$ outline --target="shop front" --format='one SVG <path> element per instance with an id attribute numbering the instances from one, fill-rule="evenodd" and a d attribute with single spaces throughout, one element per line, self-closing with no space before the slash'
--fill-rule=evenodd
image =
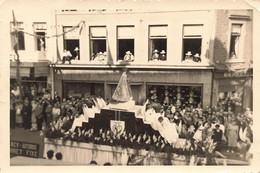
<path id="1" fill-rule="evenodd" d="M 10 88 L 12 89 L 15 84 L 16 86 L 17 82 L 18 76 L 20 76 L 21 84 L 25 91 L 29 90 L 28 91 L 33 89 L 37 91 L 38 93 L 42 92 L 42 88 L 51 88 L 51 86 L 48 86 L 49 81 L 50 77 L 50 69 L 48 63 L 49 62 L 21 62 L 19 66 L 19 74 L 17 74 L 17 63 L 15 62 L 11 62 L 10 67 Z"/>
<path id="2" fill-rule="evenodd" d="M 224 109 L 227 111 L 228 107 L 231 107 L 232 111 L 236 113 L 243 112 L 247 108 L 253 109 L 253 89 L 252 85 L 253 79 L 253 70 L 251 69 L 246 72 L 238 72 L 220 71 L 220 70 L 215 72 L 214 76 L 213 103 L 214 106 L 219 105 L 224 105 Z"/>
<path id="3" fill-rule="evenodd" d="M 212 68 L 198 69 L 177 69 L 149 68 L 145 69 L 129 67 L 127 72 L 134 99 L 137 105 L 142 105 L 148 99 L 162 103 L 167 102 L 170 104 L 175 104 L 177 103 L 181 105 L 188 104 L 197 107 L 199 103 L 202 107 L 211 106 L 212 74 Z M 61 97 L 68 97 L 72 96 L 77 97 L 100 96 L 107 100 L 111 99 L 123 71 L 123 67 L 108 68 L 86 68 L 88 67 L 76 68 L 60 67 L 56 66 L 55 68 L 60 68 L 54 74 L 54 82 L 55 80 L 54 89 L 59 93 Z"/>

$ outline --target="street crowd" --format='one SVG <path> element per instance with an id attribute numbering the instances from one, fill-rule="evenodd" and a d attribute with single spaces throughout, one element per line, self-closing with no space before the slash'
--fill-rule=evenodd
<path id="1" fill-rule="evenodd" d="M 223 101 L 216 106 L 211 108 L 209 107 L 202 109 L 199 104 L 197 107 L 187 105 L 183 106 L 173 105 L 164 105 L 157 103 L 148 100 L 143 106 L 143 116 L 145 117 L 144 121 L 149 121 L 153 115 L 158 115 L 158 122 L 165 122 L 175 124 L 178 135 L 179 138 L 183 138 L 190 142 L 191 147 L 195 143 L 206 140 L 207 136 L 211 134 L 213 141 L 217 143 L 215 150 L 222 157 L 226 157 L 220 152 L 224 149 L 228 152 L 241 154 L 241 159 L 248 160 L 246 153 L 250 148 L 253 141 L 253 130 L 252 132 L 253 116 L 251 110 L 248 108 L 242 112 L 234 113 L 234 107 L 231 106 L 229 100 L 225 101 L 230 105 L 223 104 Z M 41 131 L 44 126 L 49 127 L 52 123 L 67 117 L 72 117 L 73 120 L 84 113 L 83 107 L 93 108 L 95 105 L 95 96 L 90 96 L 86 98 L 60 98 L 57 92 L 54 92 L 54 99 L 51 99 L 50 89 L 43 87 L 40 90 L 34 86 L 19 86 L 15 84 L 11 87 L 10 110 L 10 124 L 11 128 L 19 127 L 31 131 Z M 71 129 L 71 127 L 67 127 L 67 131 Z M 70 125 L 72 126 L 73 122 Z"/>

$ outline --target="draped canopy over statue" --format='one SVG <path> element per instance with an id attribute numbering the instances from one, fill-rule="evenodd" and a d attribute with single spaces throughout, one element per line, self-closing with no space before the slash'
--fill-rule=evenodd
<path id="1" fill-rule="evenodd" d="M 112 97 L 112 100 L 122 102 L 127 102 L 131 100 L 132 100 L 133 96 L 132 97 L 132 92 L 130 87 L 129 80 L 128 80 L 126 72 L 123 72 L 123 73 L 121 77 L 114 93 Z"/>

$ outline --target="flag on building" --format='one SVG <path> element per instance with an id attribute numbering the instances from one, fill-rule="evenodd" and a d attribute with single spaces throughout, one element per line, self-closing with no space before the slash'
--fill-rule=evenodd
<path id="1" fill-rule="evenodd" d="M 12 12 L 13 17 L 13 21 L 12 25 L 13 23 L 13 28 L 11 32 L 11 39 L 12 47 L 14 51 L 17 56 L 18 57 L 19 57 L 18 50 L 19 47 L 18 42 L 18 24 L 15 17 L 14 12 L 13 10 Z"/>

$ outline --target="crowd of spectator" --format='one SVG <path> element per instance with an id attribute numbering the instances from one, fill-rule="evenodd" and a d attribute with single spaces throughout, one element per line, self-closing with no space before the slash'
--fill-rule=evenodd
<path id="1" fill-rule="evenodd" d="M 252 113 L 248 107 L 244 112 L 234 113 L 234 108 L 230 105 L 223 104 L 219 104 L 212 108 L 208 107 L 205 109 L 201 109 L 200 104 L 196 107 L 186 105 L 183 107 L 175 105 L 168 105 L 170 106 L 163 105 L 153 102 L 148 101 L 145 105 L 145 111 L 143 111 L 146 121 L 154 122 L 152 120 L 158 118 L 158 121 L 164 126 L 166 126 L 166 122 L 175 124 L 179 137 L 180 138 L 185 138 L 191 145 L 205 141 L 210 134 L 212 138 L 217 145 L 215 149 L 216 154 L 222 157 L 226 157 L 220 152 L 224 150 L 231 153 L 240 153 L 243 160 L 247 159 L 246 158 L 246 151 L 248 151 L 253 141 L 253 134 L 252 129 L 253 121 L 253 117 Z"/>
<path id="2" fill-rule="evenodd" d="M 10 124 L 11 128 L 19 127 L 31 131 L 38 131 L 42 130 L 42 125 L 49 126 L 51 122 L 56 120 L 61 117 L 61 118 L 71 116 L 76 117 L 83 114 L 83 104 L 90 108 L 94 105 L 93 100 L 94 96 L 91 96 L 83 98 L 76 98 L 74 97 L 61 99 L 57 92 L 54 92 L 54 99 L 51 98 L 50 89 L 46 87 L 42 87 L 41 90 L 38 89 L 33 86 L 19 86 L 14 84 L 11 90 L 10 105 Z"/>
<path id="3" fill-rule="evenodd" d="M 217 143 L 216 150 L 220 156 L 223 148 L 232 153 L 237 152 L 242 153 L 241 158 L 246 159 L 245 154 L 249 149 L 253 141 L 252 122 L 253 124 L 252 113 L 249 108 L 242 112 L 235 114 L 232 107 L 220 104 L 212 108 L 208 107 L 206 109 L 202 109 L 199 103 L 198 107 L 189 106 L 163 105 L 154 102 L 148 101 L 144 106 L 145 109 L 143 113 L 146 121 L 153 116 L 159 116 L 158 121 L 161 123 L 166 121 L 170 123 L 175 123 L 179 138 L 184 138 L 192 144 L 204 141 L 209 134 L 211 134 L 213 141 Z M 31 131 L 41 131 L 44 126 L 48 127 L 54 122 L 67 117 L 75 117 L 70 119 L 75 120 L 73 119 L 83 114 L 83 106 L 86 106 L 91 109 L 95 103 L 93 100 L 94 96 L 79 98 L 72 97 L 70 98 L 61 98 L 56 91 L 52 100 L 50 90 L 48 87 L 42 87 L 41 89 L 30 86 L 25 87 L 14 84 L 11 89 L 10 108 L 10 122 L 11 128 L 19 127 Z"/>

